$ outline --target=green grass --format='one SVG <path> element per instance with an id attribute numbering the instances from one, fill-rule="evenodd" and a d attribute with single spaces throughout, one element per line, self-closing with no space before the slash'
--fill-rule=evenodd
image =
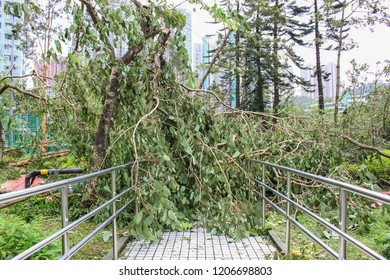
<path id="1" fill-rule="evenodd" d="M 61 218 L 59 202 L 55 199 L 47 201 L 47 197 L 36 197 L 0 210 L 0 259 L 10 259 L 54 233 L 61 229 Z M 112 237 L 106 241 L 103 240 L 103 232 L 112 230 L 109 226 L 94 237 L 79 251 L 71 259 L 87 260 L 94 259 L 102 259 L 112 247 Z M 76 244 L 97 227 L 98 223 L 95 223 L 93 219 L 90 219 L 69 232 L 70 248 Z M 30 257 L 30 259 L 58 259 L 62 254 L 62 245 L 61 238 L 58 239 Z M 77 208 L 71 205 L 70 210 L 70 217 L 75 212 Z M 127 230 L 123 228 L 118 230 L 119 236 Z M 84 213 L 79 213 L 77 215 L 81 215 Z M 76 216 L 72 219 L 78 218 Z"/>
<path id="2" fill-rule="evenodd" d="M 390 221 L 388 215 L 384 209 L 379 208 L 372 209 L 370 214 L 373 222 L 368 225 L 369 227 L 362 230 L 358 226 L 346 231 L 353 237 L 370 248 L 379 253 L 383 252 L 386 247 L 385 241 L 390 235 Z M 283 256 L 283 258 L 304 259 L 333 259 L 328 253 L 292 224 L 291 225 L 291 251 L 299 252 L 299 256 Z M 304 215 L 299 215 L 295 218 L 303 225 L 337 252 L 338 252 L 338 241 L 337 234 L 332 234 L 323 226 L 313 220 L 309 217 Z M 267 225 L 270 225 L 283 241 L 285 241 L 286 225 L 285 217 L 278 213 L 272 213 L 267 216 Z M 353 245 L 347 242 L 347 259 L 359 260 L 373 259 L 361 251 Z M 338 215 L 335 213 L 328 213 L 324 214 L 318 213 L 324 218 L 329 220 Z M 282 257 L 277 255 L 277 258 Z"/>

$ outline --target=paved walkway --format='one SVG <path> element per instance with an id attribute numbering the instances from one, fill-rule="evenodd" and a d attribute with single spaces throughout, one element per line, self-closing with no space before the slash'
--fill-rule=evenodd
<path id="1" fill-rule="evenodd" d="M 129 243 L 122 254 L 121 259 L 136 260 L 226 260 L 261 259 L 270 259 L 276 250 L 274 246 L 267 244 L 261 236 L 244 238 L 237 242 L 232 242 L 225 236 L 219 236 L 208 233 L 202 227 L 189 232 L 170 232 L 164 233 L 162 239 L 152 243 L 143 241 L 134 241 Z"/>

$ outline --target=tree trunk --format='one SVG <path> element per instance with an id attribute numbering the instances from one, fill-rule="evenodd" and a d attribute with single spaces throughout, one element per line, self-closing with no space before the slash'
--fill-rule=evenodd
<path id="1" fill-rule="evenodd" d="M 264 112 L 265 110 L 264 103 L 263 90 L 264 92 L 263 82 L 261 62 L 261 58 L 260 54 L 261 50 L 260 43 L 260 37 L 257 42 L 257 61 L 258 71 L 257 76 L 258 74 L 257 81 L 257 90 L 258 94 L 259 104 L 258 109 L 259 107 L 259 112 Z M 257 12 L 256 16 L 258 22 L 260 18 L 260 12 L 258 8 Z M 256 27 L 256 34 L 258 35 L 260 34 L 260 30 L 258 24 Z"/>
<path id="2" fill-rule="evenodd" d="M 315 20 L 315 38 L 316 60 L 316 71 L 318 87 L 318 101 L 320 113 L 324 111 L 324 96 L 322 78 L 322 74 L 321 63 L 320 54 L 321 38 L 319 30 L 319 18 L 318 5 L 317 0 L 314 0 Z"/>
<path id="3" fill-rule="evenodd" d="M 46 143 L 46 139 L 47 127 L 46 122 L 47 124 L 47 117 L 45 113 L 43 113 L 41 117 L 41 139 L 40 148 L 42 153 L 45 153 L 47 148 Z M 47 84 L 48 80 L 47 78 L 49 74 L 49 65 L 45 58 L 44 65 L 44 70 L 43 74 L 44 76 L 43 78 L 45 85 Z M 45 107 L 47 102 L 46 103 L 47 93 L 47 88 L 46 86 L 43 90 L 42 101 L 43 106 Z M 42 109 L 45 110 L 45 108 Z"/>
<path id="4" fill-rule="evenodd" d="M 47 7 L 46 30 L 45 28 L 44 47 L 43 54 L 44 60 L 43 79 L 45 88 L 43 89 L 42 102 L 45 111 L 45 109 L 47 96 L 47 92 L 48 88 L 47 86 L 49 73 L 49 65 L 50 61 L 47 61 L 47 55 L 50 48 L 51 40 L 51 35 L 53 18 L 54 6 L 51 1 L 46 1 L 48 2 Z M 41 138 L 40 149 L 43 154 L 47 151 L 46 141 L 47 125 L 47 117 L 44 112 L 41 117 Z"/>
<path id="5" fill-rule="evenodd" d="M 336 67 L 336 91 L 335 100 L 334 117 L 334 121 L 336 127 L 338 124 L 338 116 L 339 102 L 341 86 L 341 56 L 343 37 L 344 18 L 345 16 L 345 7 L 342 11 L 341 25 L 340 28 L 338 42 L 337 62 Z"/>
<path id="6" fill-rule="evenodd" d="M 274 93 L 273 104 L 273 111 L 274 115 L 278 115 L 278 108 L 280 101 L 279 92 L 279 88 L 278 57 L 278 19 L 279 9 L 278 4 L 279 6 L 279 0 L 275 0 L 275 5 L 273 31 L 273 73 L 274 71 L 273 80 Z M 274 117 L 273 121 L 276 122 L 276 120 Z"/>
<path id="7" fill-rule="evenodd" d="M 259 102 L 259 112 L 263 112 L 265 111 L 264 100 L 263 92 L 264 92 L 263 80 L 262 73 L 261 64 L 261 59 L 262 58 L 258 57 L 258 72 L 257 87 Z"/>
<path id="8" fill-rule="evenodd" d="M 240 60 L 240 53 L 239 46 L 240 38 L 239 31 L 237 31 L 235 35 L 235 69 L 236 67 L 235 72 L 236 83 L 235 87 L 236 95 L 236 108 L 240 108 L 241 104 L 240 103 L 240 76 L 239 72 Z M 237 1 L 237 17 L 239 13 L 239 1 Z"/>
<path id="9" fill-rule="evenodd" d="M 1 120 L 0 122 L 0 162 L 3 158 L 4 154 L 5 138 L 5 134 L 3 126 Z"/>
<path id="10" fill-rule="evenodd" d="M 106 151 L 109 145 L 109 136 L 111 124 L 111 121 L 114 115 L 115 110 L 115 106 L 119 81 L 121 74 L 121 70 L 116 66 L 112 66 L 111 72 L 109 80 L 109 84 L 105 95 L 103 111 L 101 115 L 99 123 L 94 142 L 93 151 L 92 168 L 91 166 L 92 171 L 96 171 L 102 168 L 104 163 L 104 159 Z"/>

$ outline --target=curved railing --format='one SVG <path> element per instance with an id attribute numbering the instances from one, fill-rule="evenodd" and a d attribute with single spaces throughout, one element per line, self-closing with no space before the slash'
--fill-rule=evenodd
<path id="1" fill-rule="evenodd" d="M 290 231 L 290 223 L 292 223 L 300 230 L 304 233 L 331 255 L 334 259 L 346 259 L 346 240 L 367 254 L 375 259 L 387 259 L 350 235 L 346 232 L 347 212 L 347 194 L 351 193 L 380 202 L 390 206 L 390 197 L 386 195 L 357 186 L 332 179 L 312 174 L 291 168 L 263 161 L 251 159 L 246 159 L 251 163 L 262 164 L 262 177 L 261 181 L 255 177 L 250 178 L 262 187 L 262 192 L 256 191 L 262 199 L 262 222 L 264 228 L 266 215 L 265 210 L 266 203 L 270 204 L 272 207 L 286 217 L 286 253 L 290 253 L 290 242 L 291 238 Z M 339 187 L 340 191 L 339 196 L 339 226 L 338 228 L 292 199 L 291 184 L 291 179 L 292 175 L 296 175 L 329 185 Z M 290 215 L 291 206 L 293 206 L 309 216 L 313 219 L 329 229 L 337 233 L 339 236 L 338 253 L 334 250 L 317 236 L 305 227 Z M 287 172 L 287 180 L 286 185 L 288 193 L 284 194 L 266 184 L 266 167 L 270 167 Z M 286 210 L 284 210 L 268 198 L 265 191 L 268 190 L 286 201 Z"/>
<path id="2" fill-rule="evenodd" d="M 130 167 L 135 163 L 131 162 L 126 164 L 110 168 L 96 172 L 76 177 L 55 182 L 36 187 L 18 191 L 0 195 L 0 206 L 6 204 L 14 203 L 31 197 L 40 194 L 58 190 L 60 188 L 61 194 L 62 229 L 36 244 L 13 258 L 17 260 L 25 259 L 51 243 L 62 236 L 62 256 L 58 259 L 69 259 L 78 251 L 93 237 L 112 222 L 112 230 L 113 242 L 112 246 L 113 252 L 113 259 L 118 259 L 117 230 L 116 219 L 135 199 L 131 199 L 127 202 L 118 210 L 116 208 L 116 201 L 122 198 L 123 196 L 131 191 L 132 187 L 130 186 L 117 195 L 116 192 L 116 172 Z M 111 184 L 112 198 L 79 219 L 69 224 L 68 188 L 75 184 L 99 177 L 107 174 L 111 174 Z M 69 244 L 69 231 L 73 229 L 99 212 L 111 204 L 111 216 L 104 221 L 93 231 L 71 248 Z"/>
<path id="3" fill-rule="evenodd" d="M 291 237 L 290 233 L 291 223 L 308 236 L 319 245 L 335 259 L 346 259 L 346 243 L 347 241 L 375 259 L 385 259 L 385 258 L 364 244 L 357 240 L 346 232 L 347 204 L 347 193 L 353 193 L 377 201 L 390 205 L 390 197 L 385 195 L 350 184 L 283 166 L 253 159 L 246 159 L 249 163 L 262 165 L 262 179 L 260 180 L 250 175 L 250 179 L 260 185 L 262 189 L 261 191 L 255 190 L 262 200 L 262 221 L 263 227 L 265 227 L 266 209 L 266 203 L 270 204 L 273 208 L 286 217 L 286 252 L 290 253 L 290 245 Z M 16 202 L 40 194 L 55 191 L 60 187 L 61 191 L 62 229 L 51 235 L 15 257 L 13 259 L 25 259 L 62 236 L 62 256 L 58 259 L 69 259 L 86 244 L 94 236 L 112 222 L 113 250 L 113 259 L 118 259 L 117 231 L 116 218 L 135 200 L 130 198 L 120 209 L 116 209 L 116 202 L 132 190 L 132 186 L 129 186 L 118 195 L 116 193 L 116 172 L 131 167 L 134 163 L 125 164 L 96 172 L 36 187 L 10 193 L 0 195 L 0 206 Z M 339 226 L 338 228 L 292 199 L 291 184 L 292 175 L 300 176 L 306 178 L 311 179 L 324 184 L 339 187 L 340 191 L 339 197 L 340 201 L 339 214 Z M 68 188 L 75 184 L 99 177 L 107 174 L 111 174 L 111 184 L 112 198 L 79 219 L 69 224 Z M 338 253 L 333 249 L 290 215 L 291 206 L 295 207 L 316 221 L 339 235 Z M 69 231 L 73 229 L 99 212 L 110 205 L 112 210 L 111 215 L 84 238 L 71 248 L 69 244 Z M 286 180 L 287 193 L 284 194 L 277 190 L 266 184 L 266 167 L 272 167 L 287 173 L 287 182 Z M 266 194 L 266 189 L 280 197 L 286 202 L 286 210 L 284 210 L 270 199 Z"/>

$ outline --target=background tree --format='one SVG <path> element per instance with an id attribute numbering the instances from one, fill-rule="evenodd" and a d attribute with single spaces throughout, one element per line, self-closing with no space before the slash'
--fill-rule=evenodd
<path id="1" fill-rule="evenodd" d="M 326 17 L 328 34 L 328 38 L 336 43 L 336 45 L 333 50 L 337 51 L 336 68 L 336 92 L 335 97 L 334 120 L 335 125 L 338 126 L 338 120 L 339 104 L 341 93 L 341 56 L 343 51 L 349 50 L 355 47 L 355 44 L 353 40 L 347 40 L 349 36 L 349 30 L 353 27 L 362 27 L 379 23 L 385 23 L 387 22 L 386 18 L 388 17 L 387 12 L 388 7 L 377 1 L 373 0 L 358 1 L 350 0 L 340 0 L 334 1 L 326 0 Z"/>

